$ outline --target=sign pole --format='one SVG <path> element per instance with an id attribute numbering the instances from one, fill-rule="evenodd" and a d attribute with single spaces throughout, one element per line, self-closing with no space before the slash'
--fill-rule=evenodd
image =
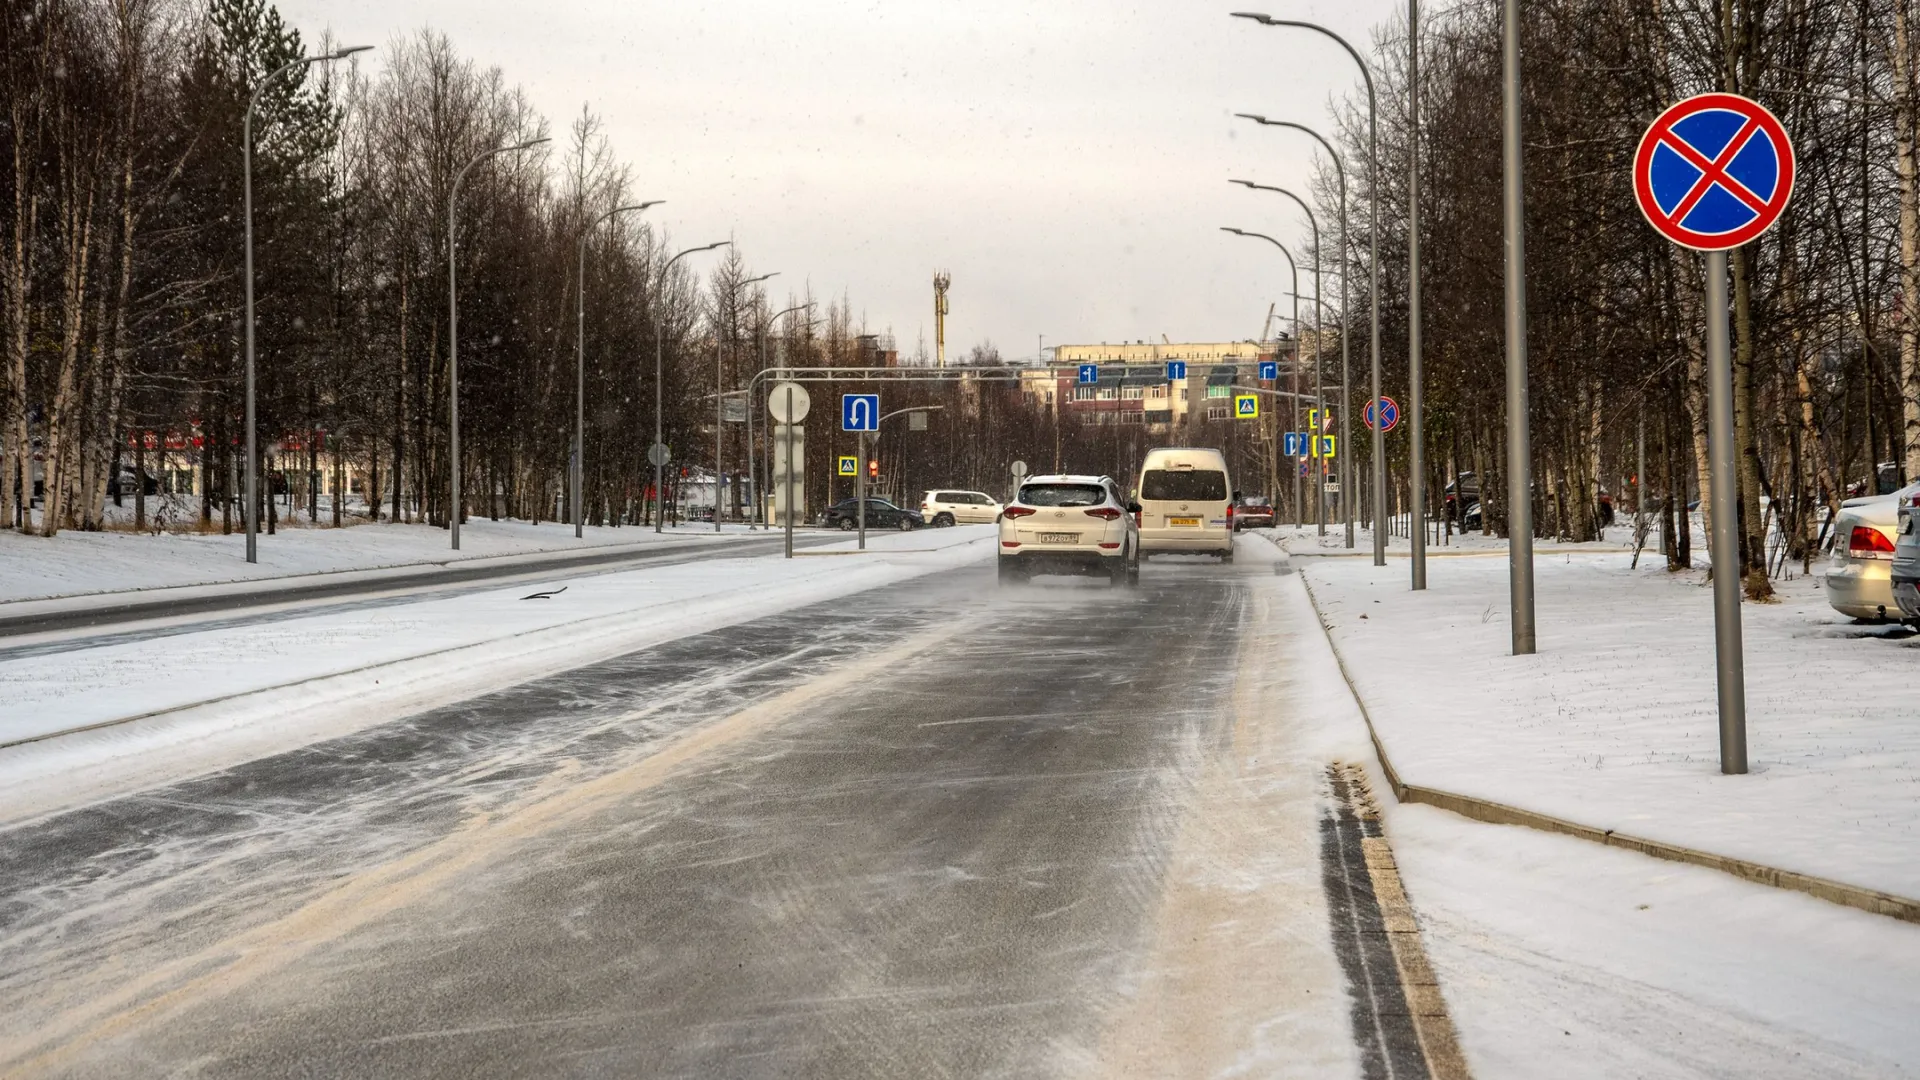
<path id="1" fill-rule="evenodd" d="M 856 489 L 858 532 L 858 549 L 864 551 L 866 547 L 866 483 L 867 438 L 864 431 L 857 434 L 857 446 L 860 460 L 856 472 Z"/>
<path id="2" fill-rule="evenodd" d="M 1732 372 L 1729 341 L 1728 258 L 1725 249 L 1705 253 L 1706 318 L 1705 338 L 1709 397 L 1709 453 L 1712 515 L 1710 545 L 1713 582 L 1721 771 L 1725 774 L 1747 773 L 1745 701 L 1736 489 L 1734 483 L 1735 450 Z"/>
<path id="3" fill-rule="evenodd" d="M 793 431 L 794 403 L 794 388 L 790 382 L 785 390 L 787 423 L 786 428 L 786 470 L 784 478 L 785 492 L 784 508 L 785 528 L 785 559 L 794 558 L 794 485 L 793 480 L 795 468 Z"/>

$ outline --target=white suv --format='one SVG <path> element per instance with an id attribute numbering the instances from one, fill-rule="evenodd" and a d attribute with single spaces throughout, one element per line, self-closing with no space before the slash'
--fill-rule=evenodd
<path id="1" fill-rule="evenodd" d="M 942 527 L 960 524 L 992 523 L 999 519 L 1001 504 L 987 494 L 975 491 L 953 490 L 929 490 L 924 493 L 920 513 L 927 524 Z"/>
<path id="2" fill-rule="evenodd" d="M 1137 585 L 1139 569 L 1139 533 L 1134 514 L 1138 508 L 1127 501 L 1114 481 L 1104 476 L 1053 475 L 1026 478 L 1014 499 L 1000 512 L 998 572 L 1001 583 L 1021 583 L 1035 573 L 1107 576 L 1110 585 Z"/>

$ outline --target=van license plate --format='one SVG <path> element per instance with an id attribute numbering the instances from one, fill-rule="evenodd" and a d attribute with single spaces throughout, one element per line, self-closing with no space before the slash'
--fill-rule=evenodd
<path id="1" fill-rule="evenodd" d="M 1201 519 L 1196 517 L 1170 517 L 1168 520 L 1170 526 L 1175 527 L 1191 527 L 1198 528 L 1201 524 Z"/>
<path id="2" fill-rule="evenodd" d="M 1042 543 L 1051 544 L 1077 544 L 1080 535 L 1076 533 L 1044 532 L 1039 535 Z"/>

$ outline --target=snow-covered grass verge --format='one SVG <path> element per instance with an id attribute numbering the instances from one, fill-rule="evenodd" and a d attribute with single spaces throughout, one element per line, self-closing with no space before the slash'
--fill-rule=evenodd
<path id="1" fill-rule="evenodd" d="M 1433 560 L 1426 593 L 1409 592 L 1404 559 L 1378 569 L 1362 559 L 1298 559 L 1395 767 L 1405 782 L 1488 799 L 1578 822 L 1911 897 L 1920 891 L 1920 725 L 1905 701 L 1919 642 L 1883 627 L 1856 626 L 1829 609 L 1815 577 L 1780 583 L 1781 603 L 1744 606 L 1750 775 L 1719 773 L 1711 595 L 1700 572 L 1669 576 L 1656 560 L 1631 571 L 1622 555 L 1570 551 L 1536 559 L 1538 654 L 1510 656 L 1507 563 L 1498 557 Z"/>
<path id="2" fill-rule="evenodd" d="M 684 524 L 657 534 L 645 527 L 587 527 L 577 540 L 570 524 L 475 520 L 462 525 L 460 552 L 451 551 L 448 530 L 426 525 L 382 523 L 335 529 L 287 529 L 258 538 L 259 563 L 246 563 L 244 535 L 64 531 L 52 539 L 0 531 L 0 602 L 234 582 L 404 566 L 434 565 L 538 552 L 564 552 L 716 538 L 712 525 Z M 720 535 L 727 538 L 763 535 L 729 523 Z"/>
<path id="3" fill-rule="evenodd" d="M 1481 824 L 1429 806 L 1397 805 L 1377 767 L 1369 770 L 1393 851 L 1474 1074 L 1484 1080 L 1723 1077 L 1775 1080 L 1808 1076 L 1885 1077 L 1920 1073 L 1920 927 L 1690 866 L 1524 828 Z M 1373 763 L 1362 720 L 1304 593 L 1289 580 L 1282 585 L 1292 618 L 1291 681 L 1301 688 L 1296 700 L 1322 723 L 1327 754 Z M 1352 561 L 1296 559 L 1324 599 L 1327 569 Z M 1410 768 L 1397 740 L 1386 737 L 1397 768 Z M 1437 708 L 1404 717 L 1402 725 L 1435 721 Z M 1348 616 L 1371 632 L 1388 597 L 1362 620 Z M 1406 563 L 1396 559 L 1388 579 L 1401 590 Z M 1485 559 L 1448 561 L 1446 574 Z M 1377 696 L 1368 696 L 1377 723 L 1384 710 Z"/>
<path id="4" fill-rule="evenodd" d="M 146 760 L 172 775 L 310 742 L 431 706 L 677 638 L 992 557 L 994 530 L 974 526 L 870 537 L 868 552 L 855 553 L 852 540 L 831 546 L 842 558 L 727 558 L 522 585 L 401 605 L 305 616 L 0 662 L 0 744 L 40 739 L 0 750 L 0 821 L 39 813 L 147 775 Z M 564 585 L 568 590 L 545 600 L 524 597 Z"/>

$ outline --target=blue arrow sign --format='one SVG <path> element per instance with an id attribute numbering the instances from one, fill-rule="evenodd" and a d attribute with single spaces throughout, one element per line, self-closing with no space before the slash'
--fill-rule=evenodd
<path id="1" fill-rule="evenodd" d="M 1301 432 L 1288 432 L 1283 434 L 1283 456 L 1300 457 L 1306 456 L 1310 434 Z"/>
<path id="2" fill-rule="evenodd" d="M 855 432 L 870 432 L 879 430 L 880 402 L 878 394 L 847 394 L 842 396 L 842 431 Z"/>
<path id="3" fill-rule="evenodd" d="M 1258 366 L 1258 378 L 1263 381 L 1277 381 L 1279 377 L 1279 366 L 1277 361 L 1261 361 Z"/>
<path id="4" fill-rule="evenodd" d="M 1187 378 L 1187 362 L 1175 360 L 1166 363 L 1166 376 L 1169 381 L 1183 380 Z"/>
<path id="5" fill-rule="evenodd" d="M 1079 364 L 1077 371 L 1077 383 L 1084 385 L 1090 385 L 1098 382 L 1098 366 L 1094 364 Z"/>

